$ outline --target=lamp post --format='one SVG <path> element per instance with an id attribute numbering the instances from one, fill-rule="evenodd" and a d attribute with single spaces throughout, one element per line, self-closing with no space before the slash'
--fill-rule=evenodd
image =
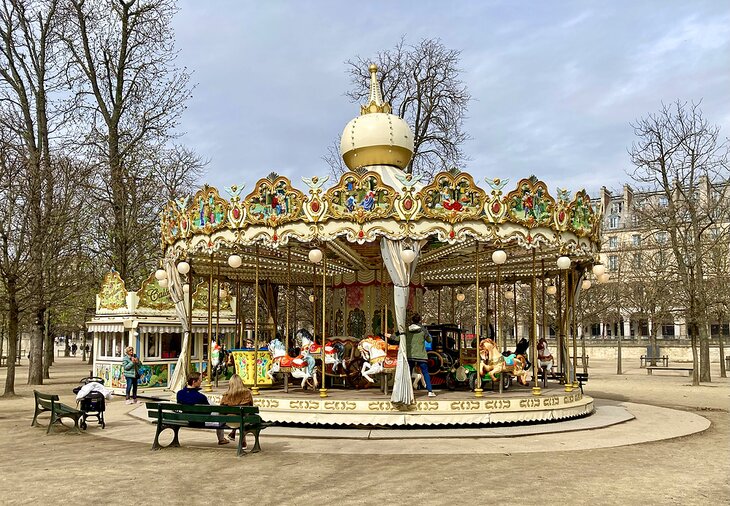
<path id="1" fill-rule="evenodd" d="M 322 263 L 322 292 L 321 296 L 322 300 L 322 315 L 321 328 L 322 332 L 321 339 L 321 350 L 322 384 L 319 391 L 321 399 L 328 397 L 325 381 L 325 357 L 326 307 L 326 259 L 323 254 L 322 250 L 318 248 L 314 248 L 309 251 L 308 258 L 313 264 L 315 279 L 316 281 L 316 264 Z M 315 314 L 316 316 L 316 300 L 313 302 Z M 313 331 L 316 333 L 316 323 Z"/>
<path id="2" fill-rule="evenodd" d="M 207 368 L 206 380 L 203 390 L 207 393 L 212 392 L 211 376 L 212 372 L 211 358 L 212 352 L 212 296 L 213 274 L 213 255 L 211 252 L 210 261 L 210 270 L 208 286 L 208 318 L 207 335 L 208 339 Z M 186 274 L 190 268 L 188 262 L 180 262 L 177 267 L 178 271 L 182 274 Z"/>
<path id="3" fill-rule="evenodd" d="M 537 357 L 537 326 L 536 289 L 536 252 L 534 248 L 532 250 L 532 268 L 531 291 L 532 326 L 532 351 L 533 359 L 532 363 L 533 367 L 533 383 L 532 394 L 536 396 L 541 395 L 541 389 L 538 382 L 538 377 L 539 361 Z"/>

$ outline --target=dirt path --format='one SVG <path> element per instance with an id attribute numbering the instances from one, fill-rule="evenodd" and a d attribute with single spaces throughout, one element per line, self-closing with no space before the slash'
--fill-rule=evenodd
<path id="1" fill-rule="evenodd" d="M 730 383 L 725 379 L 694 388 L 684 376 L 647 376 L 643 370 L 629 368 L 625 375 L 615 376 L 615 364 L 598 362 L 593 365 L 586 393 L 595 397 L 656 405 L 699 413 L 713 423 L 707 431 L 692 436 L 616 448 L 534 453 L 445 455 L 443 440 L 402 441 L 411 454 L 375 456 L 286 452 L 297 440 L 269 442 L 262 436 L 264 452 L 237 460 L 230 452 L 193 448 L 154 452 L 145 444 L 96 437 L 60 434 L 46 437 L 42 429 L 29 427 L 33 409 L 32 388 L 24 385 L 27 367 L 20 368 L 18 399 L 0 399 L 0 444 L 4 464 L 0 479 L 0 504 L 46 503 L 50 497 L 60 498 L 60 504 L 77 503 L 127 504 L 142 501 L 153 504 L 206 504 L 222 502 L 248 504 L 290 504 L 303 501 L 318 504 L 376 504 L 383 501 L 398 504 L 445 504 L 456 501 L 490 504 L 722 504 L 730 501 L 730 420 Z M 40 389 L 59 393 L 66 402 L 72 402 L 71 390 L 89 369 L 77 359 L 60 359 L 52 370 L 54 378 Z M 114 423 L 137 423 L 131 417 Z M 333 440 L 333 445 L 348 444 Z"/>

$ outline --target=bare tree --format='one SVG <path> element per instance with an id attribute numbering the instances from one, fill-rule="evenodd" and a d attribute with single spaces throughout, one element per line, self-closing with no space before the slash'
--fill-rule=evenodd
<path id="1" fill-rule="evenodd" d="M 392 50 L 381 51 L 373 57 L 365 58 L 359 56 L 346 62 L 353 87 L 347 94 L 354 102 L 360 102 L 369 95 L 369 64 L 376 63 L 379 69 L 384 100 L 392 105 L 394 113 L 405 119 L 414 131 L 414 155 L 406 171 L 429 177 L 439 171 L 445 171 L 455 166 L 461 166 L 466 160 L 462 147 L 468 136 L 463 129 L 463 123 L 471 97 L 465 85 L 460 79 L 460 52 L 446 47 L 439 39 L 424 39 L 415 45 L 409 45 L 403 37 Z M 325 159 L 333 169 L 338 166 L 331 162 L 339 159 L 331 151 Z"/>
<path id="2" fill-rule="evenodd" d="M 175 127 L 190 95 L 188 71 L 175 67 L 176 53 L 171 21 L 177 9 L 173 0 L 69 0 L 63 12 L 62 38 L 70 55 L 69 78 L 75 92 L 80 111 L 84 112 L 91 128 L 86 135 L 85 145 L 92 160 L 97 161 L 99 177 L 95 188 L 99 206 L 96 212 L 101 230 L 107 232 L 98 238 L 98 253 L 108 255 L 109 261 L 128 284 L 141 278 L 155 264 L 158 218 L 152 203 L 159 201 L 159 167 L 151 167 L 149 155 L 175 136 Z"/>
<path id="3" fill-rule="evenodd" d="M 719 140 L 719 127 L 710 125 L 704 117 L 698 104 L 678 102 L 663 106 L 659 112 L 638 120 L 633 126 L 637 139 L 629 150 L 634 169 L 631 177 L 647 190 L 657 192 L 660 196 L 637 209 L 638 216 L 653 230 L 665 232 L 668 237 L 667 248 L 671 253 L 676 266 L 680 290 L 675 302 L 682 306 L 692 343 L 694 369 L 693 384 L 710 380 L 708 321 L 708 310 L 713 304 L 715 295 L 709 289 L 704 260 L 722 235 L 728 233 L 726 226 L 715 235 L 711 231 L 730 221 L 726 200 L 728 193 L 728 142 Z"/>

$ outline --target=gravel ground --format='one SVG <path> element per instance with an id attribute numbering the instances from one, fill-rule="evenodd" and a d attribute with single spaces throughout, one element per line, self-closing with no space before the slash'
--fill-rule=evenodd
<path id="1" fill-rule="evenodd" d="M 645 371 L 625 364 L 626 374 L 615 376 L 615 363 L 592 361 L 586 394 L 598 399 L 654 405 L 697 413 L 711 421 L 710 429 L 690 436 L 611 448 L 565 451 L 556 443 L 554 451 L 485 454 L 467 440 L 403 440 L 399 453 L 384 455 L 341 454 L 341 447 L 348 442 L 332 441 L 333 452 L 307 452 L 305 442 L 277 439 L 269 442 L 262 436 L 264 452 L 238 459 L 227 449 L 191 447 L 150 453 L 149 444 L 83 435 L 59 434 L 46 437 L 44 429 L 29 427 L 33 411 L 32 387 L 25 385 L 27 366 L 21 366 L 16 384 L 19 397 L 0 400 L 0 439 L 4 468 L 0 476 L 0 504 L 44 503 L 51 499 L 60 504 L 79 503 L 124 504 L 144 502 L 154 504 L 208 504 L 220 501 L 237 504 L 290 504 L 303 501 L 318 504 L 371 504 L 384 501 L 396 504 L 446 504 L 453 501 L 492 504 L 596 504 L 730 504 L 730 419 L 730 381 L 716 377 L 715 382 L 692 388 L 687 377 L 667 373 L 647 377 Z M 78 358 L 59 358 L 41 391 L 60 393 L 64 402 L 73 403 L 71 390 L 89 370 Z M 108 409 L 116 427 L 141 423 L 122 413 L 126 406 L 116 400 Z M 529 447 L 534 435 L 519 438 Z M 463 452 L 454 454 L 453 444 L 463 445 Z M 0 385 L 3 389 L 6 369 L 2 367 Z M 566 440 L 576 435 L 564 433 Z"/>

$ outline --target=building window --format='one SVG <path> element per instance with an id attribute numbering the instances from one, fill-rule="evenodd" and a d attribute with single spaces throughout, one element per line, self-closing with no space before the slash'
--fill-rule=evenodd
<path id="1" fill-rule="evenodd" d="M 641 253 L 636 253 L 633 255 L 632 264 L 633 268 L 638 270 L 642 268 L 642 260 Z"/>
<path id="2" fill-rule="evenodd" d="M 666 244 L 667 240 L 667 236 L 666 232 L 658 232 L 656 235 L 656 240 L 658 244 Z"/>
<path id="3" fill-rule="evenodd" d="M 609 259 L 609 269 L 610 271 L 614 271 L 618 270 L 618 257 L 614 255 L 610 255 L 608 261 Z"/>
<path id="4" fill-rule="evenodd" d="M 632 218 L 632 222 L 633 226 L 638 227 L 640 224 L 640 219 L 638 215 L 633 215 Z"/>
<path id="5" fill-rule="evenodd" d="M 620 220 L 619 216 L 610 216 L 609 219 L 609 228 L 614 229 L 618 228 Z"/>
<path id="6" fill-rule="evenodd" d="M 632 245 L 635 247 L 637 247 L 641 245 L 641 235 L 637 234 L 633 234 L 635 235 L 632 235 Z"/>
<path id="7" fill-rule="evenodd" d="M 611 214 L 620 214 L 622 211 L 622 203 L 620 202 L 616 202 L 618 203 L 613 203 L 611 206 Z"/>
<path id="8" fill-rule="evenodd" d="M 617 248 L 618 246 L 618 237 L 616 236 L 610 236 L 609 239 L 608 244 L 609 248 Z"/>

